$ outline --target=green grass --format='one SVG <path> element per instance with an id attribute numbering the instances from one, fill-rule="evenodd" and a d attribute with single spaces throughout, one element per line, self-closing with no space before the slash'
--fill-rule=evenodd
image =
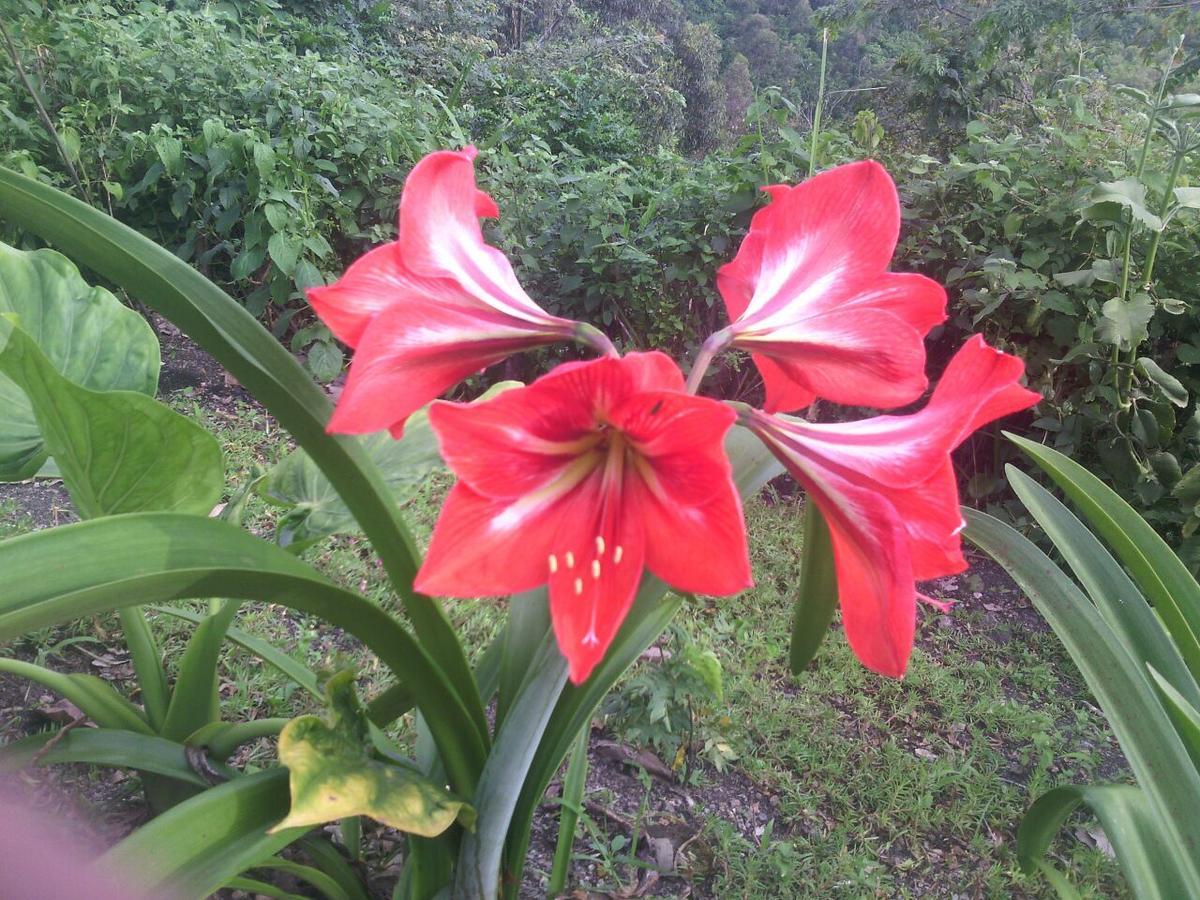
<path id="1" fill-rule="evenodd" d="M 700 729 L 723 736 L 737 756 L 733 772 L 773 809 L 769 827 L 756 836 L 700 808 L 705 866 L 697 867 L 699 895 L 738 897 L 1050 896 L 1048 886 L 1020 875 L 1013 854 L 1016 823 L 1034 796 L 1057 783 L 1125 777 L 1109 732 L 1052 633 L 1045 629 L 1004 626 L 974 603 L 947 616 L 923 609 L 917 649 L 904 680 L 886 680 L 867 671 L 854 659 L 839 631 L 831 635 L 810 670 L 796 680 L 785 671 L 792 587 L 798 580 L 800 506 L 792 500 L 751 502 L 747 510 L 757 588 L 739 597 L 688 603 L 679 621 L 696 643 L 714 650 L 724 669 L 724 703 L 706 710 Z M 355 643 L 318 620 L 265 604 L 248 603 L 236 623 L 313 668 L 358 665 L 367 695 L 388 685 L 385 675 Z M 222 440 L 230 491 L 286 453 L 286 436 L 254 406 L 212 411 L 181 391 L 170 402 L 212 429 Z M 312 700 L 251 655 L 230 646 L 223 661 L 222 692 L 226 719 L 289 715 L 313 709 Z M 359 537 L 341 537 L 307 550 L 304 556 L 332 578 L 399 613 L 370 547 Z M 1115 862 L 1068 832 L 1055 847 L 1084 896 L 1116 896 L 1125 891 Z M 495 635 L 504 611 L 501 602 L 447 600 L 446 612 L 473 655 Z M 404 508 L 418 539 L 426 541 L 450 479 L 434 476 Z M 192 626 L 161 616 L 154 623 L 168 661 L 180 658 Z M 266 538 L 274 531 L 275 510 L 257 497 L 247 506 L 245 526 Z M 0 538 L 28 530 L 32 523 L 11 502 L 0 503 Z M 724 775 L 700 766 L 687 788 L 700 797 L 719 794 Z M 91 633 L 85 624 L 36 638 L 47 647 L 67 634 Z M 269 759 L 272 746 L 264 741 L 250 749 L 251 759 Z M 392 731 L 403 744 L 410 738 L 411 723 L 406 717 Z M 614 889 L 616 879 L 595 887 Z"/>
<path id="2" fill-rule="evenodd" d="M 924 609 L 916 651 L 904 680 L 881 679 L 858 664 L 839 630 L 824 644 L 813 666 L 796 680 L 786 672 L 790 586 L 796 582 L 798 508 L 793 504 L 756 502 L 747 511 L 758 587 L 742 597 L 684 611 L 688 627 L 715 650 L 724 667 L 729 737 L 740 757 L 740 767 L 779 801 L 771 839 L 757 846 L 716 826 L 728 867 L 717 884 L 716 896 L 782 896 L 779 878 L 786 867 L 803 878 L 808 896 L 882 896 L 1007 896 L 1022 890 L 1045 894 L 1044 886 L 1027 883 L 1017 871 L 1014 853 L 1015 826 L 1031 798 L 1054 784 L 1094 779 L 1105 762 L 1119 758 L 1107 727 L 1051 631 L 1027 630 L 999 644 L 996 629 L 979 611 L 960 609 L 948 617 Z M 1084 896 L 1112 896 L 1122 890 L 1115 863 L 1072 837 L 1060 844 Z"/>
<path id="3" fill-rule="evenodd" d="M 32 530 L 34 521 L 12 500 L 4 499 L 0 501 L 0 540 L 10 537 L 14 537 Z"/>

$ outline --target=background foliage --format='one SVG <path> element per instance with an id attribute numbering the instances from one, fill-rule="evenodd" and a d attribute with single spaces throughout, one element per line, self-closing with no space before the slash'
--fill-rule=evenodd
<path id="1" fill-rule="evenodd" d="M 1152 135 L 1139 196 L 1096 204 L 1095 191 L 1136 175 L 1149 107 L 1165 67 L 1167 97 L 1188 93 L 1200 61 L 1187 42 L 1172 56 L 1179 34 L 1196 34 L 1197 4 L 1081 0 L 964 2 L 713 0 L 471 0 L 467 2 L 335 0 L 203 2 L 3 0 L 15 53 L 79 177 L 78 186 L 15 68 L 0 84 L 0 162 L 80 193 L 200 268 L 271 326 L 323 381 L 339 375 L 344 353 L 302 302 L 304 287 L 335 277 L 356 254 L 393 236 L 398 191 L 412 162 L 436 147 L 474 143 L 481 148 L 480 180 L 499 200 L 503 218 L 487 227 L 535 298 L 556 312 L 597 322 L 625 346 L 688 351 L 724 317 L 713 275 L 732 256 L 767 183 L 799 180 L 807 171 L 822 35 L 830 33 L 826 126 L 817 141 L 820 167 L 868 155 L 880 157 L 897 179 L 906 212 L 898 268 L 927 272 L 951 289 L 951 318 L 935 339 L 934 367 L 972 330 L 1022 354 L 1047 401 L 1030 422 L 1060 449 L 1108 471 L 1119 489 L 1195 561 L 1200 483 L 1193 401 L 1200 347 L 1195 310 L 1196 213 L 1184 205 L 1157 237 L 1148 225 L 1173 191 L 1194 183 L 1195 160 L 1187 155 L 1169 186 L 1173 158 L 1167 133 Z M 972 497 L 996 502 L 1002 446 L 992 435 L 974 440 L 962 460 Z M 754 372 L 732 357 L 713 378 L 727 395 L 754 396 Z M 1157 254 L 1153 286 L 1139 284 L 1150 243 Z M 509 364 L 507 376 L 530 377 L 534 370 Z"/>

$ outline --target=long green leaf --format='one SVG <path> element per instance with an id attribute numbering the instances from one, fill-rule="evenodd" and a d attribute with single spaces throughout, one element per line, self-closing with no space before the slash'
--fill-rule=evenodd
<path id="1" fill-rule="evenodd" d="M 1018 496 L 1060 552 L 1116 635 L 1123 641 L 1130 654 L 1144 665 L 1150 665 L 1163 674 L 1194 704 L 1200 704 L 1200 690 L 1158 617 L 1128 576 L 1091 532 L 1057 499 L 1028 476 L 1010 466 L 1007 471 L 1009 482 Z"/>
<path id="2" fill-rule="evenodd" d="M 0 640 L 66 620 L 128 605 L 215 596 L 275 602 L 319 616 L 360 639 L 421 698 L 452 783 L 458 792 L 470 797 L 487 751 L 459 697 L 424 649 L 397 621 L 367 599 L 334 585 L 288 551 L 254 537 L 221 520 L 165 513 L 143 513 L 100 519 L 23 535 L 0 543 L 0 571 L 5 573 L 5 593 L 0 599 Z"/>
<path id="3" fill-rule="evenodd" d="M 555 852 L 547 889 L 547 896 L 556 897 L 565 891 L 569 875 L 576 830 L 582 807 L 588 769 L 588 752 L 590 729 L 586 729 L 580 735 L 572 752 L 560 800 L 559 826 Z"/>
<path id="4" fill-rule="evenodd" d="M 1054 789 L 1040 796 L 1023 818 L 1018 831 L 1018 860 L 1026 873 L 1037 871 L 1050 844 L 1069 816 L 1082 803 L 1090 807 L 1097 815 L 1116 853 L 1134 895 L 1141 900 L 1175 900 L 1196 895 L 1188 890 L 1188 881 L 1178 859 L 1173 855 L 1178 849 L 1162 839 L 1161 826 L 1156 810 L 1141 788 L 1129 785 L 1069 786 Z"/>
<path id="5" fill-rule="evenodd" d="M 284 873 L 309 884 L 329 900 L 350 900 L 350 896 L 336 880 L 317 868 L 293 862 L 274 855 L 268 860 L 254 866 L 254 870 L 265 869 L 272 870 Z"/>
<path id="6" fill-rule="evenodd" d="M 1006 432 L 1006 436 L 1028 453 L 1078 507 L 1084 518 L 1111 548 L 1163 620 L 1190 671 L 1200 680 L 1200 585 L 1166 543 L 1139 514 L 1099 479 L 1081 466 L 1055 450 Z"/>
<path id="7" fill-rule="evenodd" d="M 454 897 L 475 900 L 493 900 L 498 896 L 501 862 L 514 808 L 542 737 L 567 678 L 567 662 L 558 649 L 553 634 L 547 631 L 543 636 L 541 645 L 531 662 L 523 684 L 497 737 L 480 780 L 474 803 L 478 816 L 474 831 L 464 836 L 457 864 Z"/>
<path id="8" fill-rule="evenodd" d="M 404 684 L 394 684 L 383 691 L 370 700 L 366 707 L 367 716 L 376 726 L 383 728 L 413 708 L 415 704 L 412 689 Z"/>
<path id="9" fill-rule="evenodd" d="M 119 610 L 118 614 L 127 648 L 136 674 L 142 702 L 150 725 L 157 733 L 165 720 L 169 702 L 169 693 L 166 677 L 157 643 L 146 619 L 144 611 L 135 606 Z"/>
<path id="10" fill-rule="evenodd" d="M 538 652 L 551 628 L 547 590 L 543 587 L 510 597 L 507 622 L 503 634 L 502 657 L 499 669 L 498 692 L 495 719 L 495 732 L 499 734 L 509 708 L 514 701 L 537 657 Z"/>
<path id="11" fill-rule="evenodd" d="M 464 652 L 439 605 L 410 589 L 419 564 L 415 546 L 383 479 L 357 439 L 325 434 L 331 403 L 300 365 L 242 306 L 181 260 L 130 228 L 55 189 L 0 167 L 0 217 L 43 237 L 162 313 L 217 359 L 280 421 L 329 478 L 374 546 L 402 600 L 422 648 L 459 698 L 454 707 L 464 711 L 477 734 L 470 742 L 488 744 L 487 723 Z"/>
<path id="12" fill-rule="evenodd" d="M 279 671 L 317 699 L 323 699 L 324 695 L 318 684 L 317 676 L 313 671 L 276 648 L 266 641 L 236 628 L 230 627 L 225 631 L 225 637 L 231 642 L 241 647 Z M 199 625 L 206 620 L 206 616 L 186 609 L 164 606 L 153 606 L 153 610 L 161 614 L 173 617 Z"/>
<path id="13" fill-rule="evenodd" d="M 1174 724 L 1180 736 L 1188 750 L 1197 769 L 1200 770 L 1200 712 L 1163 676 L 1151 666 L 1149 673 L 1163 701 L 1163 705 Z"/>
<path id="14" fill-rule="evenodd" d="M 147 734 L 108 728 L 75 728 L 54 738 L 54 744 L 48 747 L 50 736 L 36 736 L 47 740 L 30 742 L 12 755 L 6 747 L 1 755 L 5 769 L 27 766 L 36 758 L 39 765 L 66 763 L 85 763 L 104 766 L 132 768 L 142 772 L 150 772 L 201 787 L 209 787 L 209 783 L 188 764 L 185 745 Z"/>
<path id="15" fill-rule="evenodd" d="M 277 736 L 289 720 L 284 718 L 267 718 L 235 723 L 221 722 L 212 722 L 187 737 L 185 743 L 190 746 L 207 748 L 208 752 L 217 760 L 226 761 L 239 746 L 250 741 L 265 737 Z"/>
<path id="16" fill-rule="evenodd" d="M 1187 751 L 1162 708 L 1146 674 L 1075 584 L 1038 548 L 1012 528 L 983 513 L 965 509 L 968 526 L 964 535 L 1008 571 L 1058 635 L 1109 720 L 1136 778 L 1154 808 L 1154 816 L 1160 823 L 1161 841 L 1181 858 L 1181 871 L 1192 896 L 1200 896 L 1200 819 L 1194 813 L 1200 806 L 1200 775 L 1192 764 Z"/>
<path id="17" fill-rule="evenodd" d="M 747 500 L 757 494 L 769 481 L 785 473 L 786 469 L 759 438 L 746 428 L 737 425 L 729 431 L 725 440 L 725 448 L 727 455 L 734 465 L 734 476 L 735 484 L 741 496 Z"/>
<path id="18" fill-rule="evenodd" d="M 133 890 L 162 896 L 207 897 L 235 876 L 299 839 L 308 830 L 300 827 L 271 835 L 267 830 L 283 818 L 288 808 L 287 772 L 281 767 L 236 779 L 196 795 L 162 814 L 121 842 L 97 861 L 97 865 L 114 873 Z"/>
<path id="19" fill-rule="evenodd" d="M 236 601 L 225 601 L 219 610 L 205 619 L 193 633 L 180 661 L 168 712 L 161 733 L 165 739 L 181 741 L 205 725 L 219 720 L 218 670 L 220 649 L 224 641 L 225 633 L 240 607 Z"/>
<path id="20" fill-rule="evenodd" d="M 530 834 L 530 824 L 551 780 L 582 730 L 588 727 L 599 703 L 625 671 L 658 637 L 674 617 L 683 601 L 680 595 L 667 595 L 667 585 L 648 573 L 643 579 L 633 606 L 605 657 L 585 682 L 579 686 L 567 685 L 562 692 L 536 751 L 513 812 L 505 858 L 504 892 L 506 897 L 515 897 L 522 878 Z"/>
<path id="21" fill-rule="evenodd" d="M 0 657 L 0 673 L 6 673 L 31 680 L 63 696 L 101 727 L 127 730 L 151 735 L 152 730 L 140 710 L 118 693 L 110 684 L 92 675 L 76 674 L 64 674 L 24 661 Z"/>
<path id="22" fill-rule="evenodd" d="M 322 838 L 310 836 L 302 839 L 299 845 L 312 861 L 314 865 L 331 878 L 335 880 L 343 892 L 352 900 L 371 900 L 359 876 L 352 865 L 330 841 Z M 354 821 L 358 821 L 358 817 L 354 817 Z"/>
<path id="23" fill-rule="evenodd" d="M 480 695 L 487 702 L 497 691 L 499 686 L 500 674 L 506 638 L 507 623 L 500 631 L 481 655 L 475 667 L 475 676 Z"/>
<path id="24" fill-rule="evenodd" d="M 838 588 L 830 533 L 827 523 L 814 502 L 809 498 L 805 504 L 800 580 L 796 590 L 789 658 L 790 671 L 795 676 L 799 676 L 812 660 L 828 632 L 838 603 Z"/>

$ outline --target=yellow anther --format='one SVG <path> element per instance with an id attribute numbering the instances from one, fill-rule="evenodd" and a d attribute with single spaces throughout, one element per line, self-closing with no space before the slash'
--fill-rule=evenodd
<path id="1" fill-rule="evenodd" d="M 603 536 L 597 536 L 595 540 L 597 551 L 597 556 L 603 556 L 605 552 L 605 542 Z"/>
<path id="2" fill-rule="evenodd" d="M 557 572 L 558 568 L 558 562 L 556 557 L 554 554 L 550 554 L 548 558 L 549 568 L 552 574 Z"/>
<path id="3" fill-rule="evenodd" d="M 574 566 L 575 561 L 573 553 L 571 551 L 567 551 L 565 557 L 566 567 L 571 570 Z"/>
<path id="4" fill-rule="evenodd" d="M 623 554 L 623 548 L 621 545 L 617 545 L 614 549 L 613 559 L 614 563 L 618 563 L 621 561 Z"/>
<path id="5" fill-rule="evenodd" d="M 574 591 L 576 595 L 581 595 L 583 591 L 583 580 L 580 578 L 576 578 L 574 581 Z"/>
<path id="6" fill-rule="evenodd" d="M 599 578 L 601 570 L 600 563 L 598 560 L 593 560 L 591 564 L 591 570 L 593 578 Z"/>

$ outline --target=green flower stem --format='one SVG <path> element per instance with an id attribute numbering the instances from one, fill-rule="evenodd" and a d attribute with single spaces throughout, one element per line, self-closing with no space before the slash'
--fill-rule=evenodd
<path id="1" fill-rule="evenodd" d="M 696 394 L 701 382 L 713 359 L 728 346 L 732 339 L 729 329 L 724 329 L 710 335 L 705 341 L 697 355 L 687 381 L 686 390 L 688 394 Z"/>
<path id="2" fill-rule="evenodd" d="M 1159 217 L 1164 220 L 1164 226 L 1163 230 L 1157 231 L 1152 235 L 1147 251 L 1144 267 L 1143 282 L 1148 288 L 1152 283 L 1152 278 L 1158 249 L 1162 234 L 1165 229 L 1165 219 L 1170 208 L 1173 192 L 1187 155 L 1185 152 L 1177 152 L 1170 171 L 1158 212 Z"/>
<path id="3" fill-rule="evenodd" d="M 1157 214 L 1164 222 L 1163 229 L 1153 233 L 1147 251 L 1142 279 L 1145 290 L 1149 291 L 1152 282 L 1157 253 L 1165 226 L 1165 219 L 1170 207 L 1174 189 L 1187 156 L 1187 152 L 1176 152 L 1174 158 Z M 1118 388 L 1118 397 L 1123 401 L 1132 385 L 1137 357 L 1138 343 L 1133 343 L 1127 353 L 1126 361 L 1128 365 L 1118 372 L 1119 383 Z"/>
<path id="4" fill-rule="evenodd" d="M 577 323 L 574 335 L 576 341 L 594 350 L 601 355 L 615 358 L 620 356 L 619 351 L 605 333 L 588 323 Z"/>
<path id="5" fill-rule="evenodd" d="M 814 113 L 810 149 L 810 155 L 808 173 L 808 177 L 812 177 L 815 171 L 817 162 L 818 143 L 825 92 L 829 31 L 826 27 L 822 33 L 822 51 L 820 69 L 818 95 Z"/>
<path id="6" fill-rule="evenodd" d="M 1182 38 L 1174 48 L 1172 54 L 1165 67 L 1154 103 L 1149 112 L 1144 138 L 1134 176 L 1140 180 L 1144 173 L 1159 111 L 1175 59 L 1182 46 Z M 1131 214 L 1123 248 L 1119 297 L 1123 302 L 1127 297 L 1131 263 L 1131 257 L 1134 223 Z M 1120 345 L 1115 343 L 1111 355 L 1114 387 L 1117 393 L 1119 405 L 1124 408 L 1128 405 L 1125 399 L 1125 390 L 1128 386 L 1128 382 L 1122 379 L 1117 368 L 1120 358 Z M 1129 351 L 1135 354 L 1136 346 Z"/>

